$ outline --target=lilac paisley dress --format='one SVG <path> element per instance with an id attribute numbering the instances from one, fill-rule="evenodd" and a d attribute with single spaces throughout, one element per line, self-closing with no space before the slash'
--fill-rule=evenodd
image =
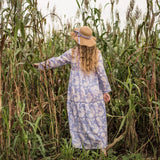
<path id="1" fill-rule="evenodd" d="M 72 48 L 60 56 L 58 57 L 53 57 L 44 62 L 39 63 L 39 69 L 43 71 L 43 64 L 46 64 L 46 69 L 49 69 L 59 67 L 68 63 L 72 64 L 71 65 L 70 77 L 69 82 L 67 100 L 67 111 L 68 115 L 70 132 L 72 139 L 72 144 L 75 148 L 96 149 L 101 149 L 107 147 L 107 126 L 106 111 L 105 104 L 103 98 L 103 94 L 111 91 L 110 85 L 104 69 L 102 57 L 101 53 L 99 51 L 98 58 L 98 67 L 96 72 L 88 75 L 83 72 L 80 67 L 79 63 L 77 64 L 76 58 L 72 58 L 71 53 L 72 55 Z"/>

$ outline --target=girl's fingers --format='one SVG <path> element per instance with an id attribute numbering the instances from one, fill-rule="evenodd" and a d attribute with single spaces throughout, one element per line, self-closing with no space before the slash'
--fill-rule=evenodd
<path id="1" fill-rule="evenodd" d="M 37 63 L 32 64 L 35 66 L 36 66 L 40 65 Z"/>
<path id="2" fill-rule="evenodd" d="M 38 63 L 34 63 L 33 66 L 37 68 L 38 68 L 39 63 L 38 65 Z"/>
<path id="3" fill-rule="evenodd" d="M 108 99 L 110 102 L 110 95 L 108 93 Z"/>

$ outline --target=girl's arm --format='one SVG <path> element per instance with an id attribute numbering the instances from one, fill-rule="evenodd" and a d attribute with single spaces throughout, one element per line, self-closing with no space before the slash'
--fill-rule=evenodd
<path id="1" fill-rule="evenodd" d="M 101 53 L 99 53 L 98 62 L 97 72 L 99 81 L 100 88 L 102 91 L 104 95 L 104 99 L 106 103 L 108 103 L 110 99 L 110 97 L 108 93 L 109 91 L 110 93 L 111 89 L 108 79 L 108 78 L 105 71 L 103 63 L 103 61 Z"/>
<path id="2" fill-rule="evenodd" d="M 56 68 L 71 62 L 71 49 L 67 51 L 60 56 L 58 57 L 53 57 L 45 61 L 39 63 L 35 63 L 32 65 L 36 67 L 40 70 L 49 69 Z"/>

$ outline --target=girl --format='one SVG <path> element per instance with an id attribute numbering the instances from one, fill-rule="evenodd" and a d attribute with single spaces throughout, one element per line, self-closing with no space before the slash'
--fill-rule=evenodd
<path id="1" fill-rule="evenodd" d="M 41 70 L 54 68 L 59 67 L 68 63 L 72 64 L 71 65 L 71 69 L 68 89 L 67 102 L 67 111 L 69 120 L 69 124 L 70 132 L 72 139 L 72 145 L 77 148 L 94 149 L 101 149 L 106 156 L 105 150 L 107 143 L 107 124 L 105 104 L 104 100 L 107 104 L 110 100 L 110 95 L 107 93 L 111 91 L 109 82 L 104 69 L 103 63 L 102 56 L 100 52 L 96 47 L 96 38 L 92 36 L 92 31 L 88 26 L 84 26 L 79 29 L 74 29 L 74 32 L 71 33 L 71 37 L 77 42 L 77 46 L 74 48 L 67 51 L 59 57 L 53 57 L 43 62 L 39 63 L 34 63 L 34 66 Z"/>

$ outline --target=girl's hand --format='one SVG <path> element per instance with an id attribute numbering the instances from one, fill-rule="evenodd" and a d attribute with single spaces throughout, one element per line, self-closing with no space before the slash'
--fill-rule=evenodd
<path id="1" fill-rule="evenodd" d="M 103 97 L 106 104 L 107 103 L 110 101 L 110 97 L 109 93 L 104 93 Z"/>
<path id="2" fill-rule="evenodd" d="M 34 62 L 33 67 L 38 68 L 39 63 L 35 63 Z"/>

